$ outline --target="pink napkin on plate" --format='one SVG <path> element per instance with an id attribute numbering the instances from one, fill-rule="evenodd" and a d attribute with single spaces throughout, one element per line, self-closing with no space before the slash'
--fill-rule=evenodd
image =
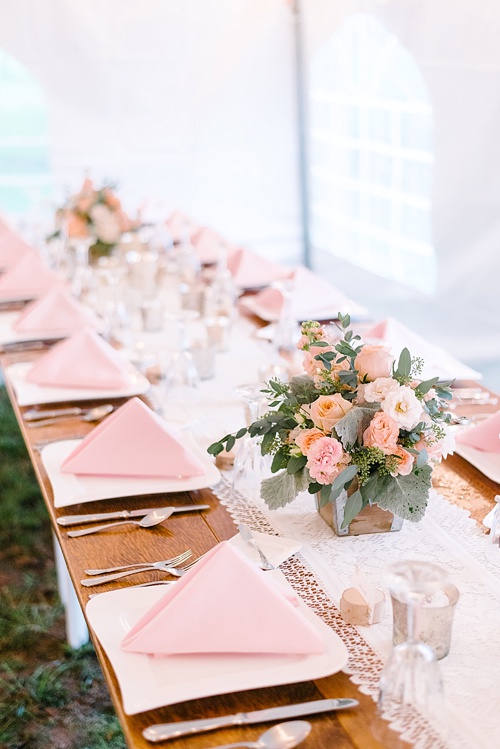
<path id="1" fill-rule="evenodd" d="M 73 297 L 64 291 L 62 287 L 56 285 L 44 296 L 28 305 L 12 325 L 13 329 L 20 332 L 41 331 L 49 333 L 71 333 L 87 327 L 97 327 L 99 321 L 92 313 Z"/>
<path id="2" fill-rule="evenodd" d="M 456 443 L 471 446 L 481 451 L 495 453 L 500 453 L 500 411 L 497 411 L 483 421 L 461 433 L 456 434 Z"/>
<path id="3" fill-rule="evenodd" d="M 134 396 L 93 430 L 71 453 L 62 464 L 61 472 L 92 476 L 178 478 L 204 475 L 204 467 L 196 456 L 183 445 L 183 436 L 173 430 L 156 414 L 138 398 Z"/>
<path id="4" fill-rule="evenodd" d="M 0 269 L 9 269 L 18 263 L 20 259 L 28 253 L 36 253 L 36 250 L 27 243 L 23 238 L 6 226 L 4 230 L 0 227 Z"/>
<path id="5" fill-rule="evenodd" d="M 221 542 L 209 552 L 174 585 L 169 587 L 165 595 L 135 624 L 122 641 L 121 646 L 125 651 L 162 655 L 206 653 L 275 654 L 308 654 L 325 652 L 325 643 L 314 627 L 259 568 L 229 542 Z"/>
<path id="6" fill-rule="evenodd" d="M 25 296 L 38 297 L 47 291 L 57 283 L 61 281 L 58 275 L 46 267 L 43 263 L 39 255 L 34 251 L 30 251 L 23 254 L 19 261 L 3 274 L 0 278 L 0 297 L 5 296 L 17 296 L 21 297 Z"/>
<path id="7" fill-rule="evenodd" d="M 242 288 L 254 288 L 266 286 L 274 281 L 286 278 L 290 272 L 288 268 L 273 262 L 265 258 L 246 248 L 238 248 L 228 259 L 228 268 L 232 275 L 235 283 Z"/>
<path id="8" fill-rule="evenodd" d="M 131 385 L 131 377 L 118 353 L 91 328 L 85 328 L 67 339 L 56 344 L 52 349 L 37 360 L 26 375 L 26 380 L 37 385 L 55 387 L 99 389 L 122 389 Z"/>
<path id="9" fill-rule="evenodd" d="M 195 233 L 199 230 L 199 226 L 194 221 L 181 211 L 174 211 L 166 222 L 166 224 L 170 231 L 174 242 L 176 243 L 181 242 L 187 238 L 191 239 Z"/>
<path id="10" fill-rule="evenodd" d="M 219 259 L 221 252 L 225 252 L 229 254 L 237 249 L 231 247 L 227 241 L 219 234 L 213 230 L 207 227 L 203 227 L 194 234 L 191 241 L 202 264 L 209 264 L 216 263 Z"/>

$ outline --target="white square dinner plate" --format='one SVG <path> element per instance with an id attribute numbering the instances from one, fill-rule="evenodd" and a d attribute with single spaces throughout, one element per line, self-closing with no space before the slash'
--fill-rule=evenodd
<path id="1" fill-rule="evenodd" d="M 187 446 L 202 463 L 205 472 L 201 475 L 183 478 L 145 478 L 90 476 L 86 475 L 78 476 L 73 473 L 62 473 L 61 468 L 62 464 L 72 451 L 80 444 L 82 440 L 63 440 L 46 445 L 41 452 L 42 461 L 52 486 L 55 507 L 63 507 L 79 503 L 132 496 L 196 490 L 217 484 L 220 480 L 220 474 L 209 455 L 200 449 L 190 433 L 183 430 L 183 438 Z"/>
<path id="2" fill-rule="evenodd" d="M 130 715 L 189 700 L 227 693 L 323 678 L 341 670 L 348 660 L 347 648 L 339 637 L 299 598 L 299 609 L 320 634 L 325 643 L 325 652 L 318 654 L 269 655 L 259 654 L 197 654 L 166 656 L 154 656 L 126 652 L 121 649 L 120 642 L 137 621 L 166 593 L 162 586 L 147 588 L 123 589 L 100 594 L 89 601 L 86 609 L 89 622 L 111 662 L 120 687 L 125 714 Z M 289 585 L 280 571 L 264 573 L 274 576 L 280 586 Z M 258 612 L 256 612 L 256 626 L 258 626 Z"/>
<path id="3" fill-rule="evenodd" d="M 103 399 L 128 397 L 145 393 L 150 387 L 149 381 L 133 366 L 124 362 L 130 377 L 130 384 L 125 387 L 112 389 L 82 388 L 68 388 L 41 386 L 26 380 L 26 375 L 34 364 L 31 362 L 19 362 L 6 367 L 6 374 L 14 388 L 19 406 L 26 406 L 60 402 Z"/>
<path id="4" fill-rule="evenodd" d="M 455 446 L 455 453 L 462 457 L 487 477 L 500 484 L 500 453 L 492 452 L 487 452 L 479 450 L 469 445 L 461 444 L 457 442 Z"/>

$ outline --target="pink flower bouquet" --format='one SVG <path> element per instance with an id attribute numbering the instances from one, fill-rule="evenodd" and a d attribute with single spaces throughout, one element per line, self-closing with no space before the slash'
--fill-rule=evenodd
<path id="1" fill-rule="evenodd" d="M 402 350 L 397 365 L 388 348 L 361 343 L 361 338 L 350 330 L 350 318 L 339 314 L 342 337 L 332 341 L 319 323 L 310 321 L 303 323 L 298 348 L 304 352 L 304 367 L 306 374 L 297 376 L 287 383 L 271 380 L 263 391 L 268 397 L 270 410 L 260 419 L 234 435 L 228 435 L 209 447 L 209 453 L 216 455 L 224 449 L 230 450 L 246 432 L 261 439 L 261 454 L 273 456 L 271 469 L 276 475 L 262 482 L 261 495 L 272 510 L 284 506 L 301 492 L 320 493 L 322 505 L 336 500 L 344 490 L 349 490 L 342 527 L 346 527 L 366 505 L 375 504 L 401 518 L 416 522 L 423 517 L 427 505 L 433 466 L 454 449 L 448 429 L 451 416 L 445 409 L 446 402 L 451 398 L 450 383 L 440 383 L 437 377 L 426 381 L 418 380 L 424 362 L 420 358 L 412 358 L 407 348 Z"/>

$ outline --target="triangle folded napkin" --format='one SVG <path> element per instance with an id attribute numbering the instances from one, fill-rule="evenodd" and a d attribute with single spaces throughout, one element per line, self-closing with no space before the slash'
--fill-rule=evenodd
<path id="1" fill-rule="evenodd" d="M 500 453 L 500 411 L 497 411 L 480 423 L 468 429 L 465 432 L 456 434 L 456 439 L 457 445 L 462 444 L 473 447 L 481 451 L 493 453 Z"/>
<path id="2" fill-rule="evenodd" d="M 203 465 L 195 455 L 183 445 L 182 436 L 173 430 L 156 414 L 135 396 L 128 401 L 99 425 L 74 449 L 62 464 L 61 472 L 79 475 L 118 477 L 163 478 L 181 478 L 203 475 L 205 471 Z"/>
<path id="3" fill-rule="evenodd" d="M 13 329 L 20 332 L 41 331 L 49 333 L 72 333 L 87 327 L 97 327 L 98 321 L 94 315 L 73 297 L 68 294 L 59 286 L 55 286 L 44 296 L 28 305 L 12 325 Z"/>
<path id="4" fill-rule="evenodd" d="M 44 265 L 40 256 L 34 251 L 27 251 L 19 260 L 19 261 L 8 270 L 0 277 L 0 296 L 13 296 L 11 295 L 38 297 L 47 291 L 57 283 L 61 282 L 60 277 Z"/>
<path id="5" fill-rule="evenodd" d="M 93 389 L 122 389 L 130 386 L 132 381 L 124 363 L 118 353 L 91 328 L 85 328 L 67 339 L 56 344 L 50 351 L 39 358 L 25 376 L 27 381 L 41 386 Z"/>
<path id="6" fill-rule="evenodd" d="M 482 375 L 460 361 L 440 347 L 428 341 L 395 319 L 388 317 L 363 332 L 363 340 L 375 339 L 384 343 L 390 348 L 392 353 L 397 359 L 404 347 L 408 348 L 413 356 L 423 357 L 425 363 L 422 375 L 425 378 L 433 376 L 439 376 L 443 379 L 481 379 Z"/>
<path id="7" fill-rule="evenodd" d="M 9 269 L 28 253 L 35 253 L 36 251 L 20 236 L 7 227 L 3 232 L 0 226 L 0 268 L 5 269 Z"/>
<path id="8" fill-rule="evenodd" d="M 222 542 L 212 549 L 173 586 L 169 587 L 166 593 L 132 628 L 121 642 L 122 650 L 159 655 L 215 653 L 268 654 L 302 654 L 321 653 L 325 651 L 325 643 L 316 629 L 259 568 L 228 542 Z"/>
<path id="9" fill-rule="evenodd" d="M 172 236 L 174 243 L 178 243 L 192 238 L 193 235 L 199 230 L 199 226 L 189 217 L 180 211 L 174 211 L 166 222 L 166 224 Z"/>
<path id="10" fill-rule="evenodd" d="M 328 316 L 335 317 L 339 311 L 343 313 L 348 311 L 350 304 L 348 297 L 340 290 L 330 284 L 315 273 L 303 266 L 298 266 L 287 276 L 292 285 L 291 314 L 298 320 L 313 318 L 328 310 Z M 283 309 L 284 299 L 282 291 L 278 288 L 269 287 L 256 294 L 254 298 L 255 303 L 275 317 L 279 317 Z"/>
<path id="11" fill-rule="evenodd" d="M 227 266 L 233 277 L 234 283 L 242 288 L 253 288 L 266 286 L 274 281 L 286 278 L 290 272 L 288 268 L 268 260 L 265 258 L 246 248 L 239 248 L 229 256 Z"/>
<path id="12" fill-rule="evenodd" d="M 222 252 L 229 254 L 235 251 L 235 248 L 231 247 L 229 243 L 219 234 L 213 230 L 207 227 L 203 227 L 193 235 L 191 242 L 201 263 L 206 264 L 212 264 L 217 262 L 220 258 Z"/>

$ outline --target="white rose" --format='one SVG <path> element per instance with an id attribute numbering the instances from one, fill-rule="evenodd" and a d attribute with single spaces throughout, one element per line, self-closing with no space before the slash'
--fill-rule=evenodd
<path id="1" fill-rule="evenodd" d="M 371 403 L 373 402 L 382 403 L 388 393 L 400 388 L 399 383 L 391 377 L 380 377 L 364 386 L 363 396 L 365 401 Z"/>
<path id="2" fill-rule="evenodd" d="M 393 419 L 403 429 L 410 430 L 418 424 L 422 420 L 422 407 L 414 392 L 410 387 L 404 386 L 398 386 L 398 388 L 388 393 L 381 405 L 382 410 Z"/>
<path id="3" fill-rule="evenodd" d="M 119 214 L 111 210 L 103 204 L 97 204 L 91 209 L 90 214 L 97 239 L 106 244 L 115 244 L 120 241 L 121 235 L 121 223 Z"/>
<path id="4" fill-rule="evenodd" d="M 442 425 L 445 435 L 440 443 L 441 453 L 441 457 L 444 459 L 449 455 L 453 454 L 455 447 L 455 436 L 446 425 Z"/>

